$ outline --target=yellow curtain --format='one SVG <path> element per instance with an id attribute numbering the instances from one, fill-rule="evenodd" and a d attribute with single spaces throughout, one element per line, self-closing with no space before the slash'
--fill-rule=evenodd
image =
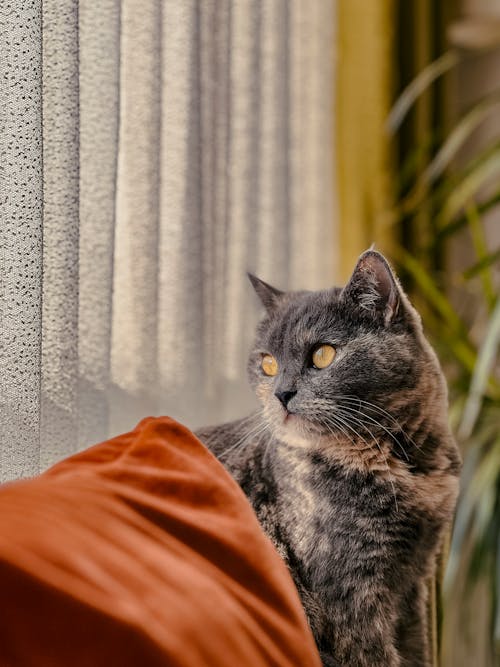
<path id="1" fill-rule="evenodd" d="M 336 153 L 336 188 L 339 198 L 340 220 L 340 279 L 346 279 L 358 255 L 373 243 L 382 251 L 391 254 L 391 231 L 386 222 L 386 215 L 392 199 L 391 153 L 385 129 L 385 123 L 393 98 L 393 72 L 395 64 L 394 34 L 396 21 L 394 0 L 337 0 L 336 125 L 335 129 Z"/>

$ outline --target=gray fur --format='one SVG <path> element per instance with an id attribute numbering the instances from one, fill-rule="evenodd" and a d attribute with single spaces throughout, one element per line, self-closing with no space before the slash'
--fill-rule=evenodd
<path id="1" fill-rule="evenodd" d="M 248 366 L 249 378 L 263 407 L 245 419 L 199 430 L 198 435 L 231 472 L 249 498 L 262 525 L 287 564 L 298 589 L 325 667 L 426 667 L 430 662 L 426 623 L 426 583 L 434 573 L 436 556 L 454 511 L 461 460 L 447 422 L 447 390 L 436 356 L 424 337 L 419 316 L 409 302 L 384 258 L 374 250 L 363 253 L 346 288 L 314 292 L 283 293 L 252 276 L 252 282 L 267 311 L 259 326 Z M 330 367 L 318 371 L 310 362 L 315 345 L 331 343 L 338 352 Z M 264 353 L 272 354 L 279 362 L 279 375 L 268 378 L 259 366 Z M 281 391 L 296 391 L 286 410 L 274 394 Z"/>

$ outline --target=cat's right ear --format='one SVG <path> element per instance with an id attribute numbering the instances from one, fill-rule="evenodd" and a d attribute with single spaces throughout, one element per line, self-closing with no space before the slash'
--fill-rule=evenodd
<path id="1" fill-rule="evenodd" d="M 268 313 L 271 313 L 275 308 L 280 298 L 284 293 L 258 278 L 254 275 L 250 273 L 247 273 L 248 277 L 261 301 Z"/>
<path id="2" fill-rule="evenodd" d="M 398 283 L 386 259 L 377 251 L 370 249 L 361 255 L 350 279 L 342 292 L 343 299 L 350 301 L 373 318 L 380 321 L 386 326 L 401 313 L 401 291 Z"/>

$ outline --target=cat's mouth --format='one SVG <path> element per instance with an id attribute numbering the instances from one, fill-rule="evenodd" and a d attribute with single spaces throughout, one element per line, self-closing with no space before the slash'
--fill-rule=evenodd
<path id="1" fill-rule="evenodd" d="M 290 423 L 296 421 L 303 421 L 303 416 L 298 412 L 292 409 L 287 408 L 289 407 L 280 406 L 281 410 L 281 414 L 283 419 L 283 423 Z"/>
<path id="2" fill-rule="evenodd" d="M 280 410 L 275 414 L 275 421 L 277 417 L 278 424 L 280 422 L 282 426 L 286 426 L 291 425 L 300 421 L 301 421 L 300 416 L 295 412 L 291 411 L 287 408 L 280 406 Z"/>
<path id="3" fill-rule="evenodd" d="M 325 428 L 323 425 L 312 420 L 307 415 L 297 412 L 290 412 L 287 410 L 283 410 L 282 422 L 281 423 L 286 432 L 300 434 L 303 438 L 310 439 L 314 439 L 320 436 L 326 436 L 331 435 L 331 430 Z"/>
<path id="4" fill-rule="evenodd" d="M 282 417 L 282 426 L 288 429 L 288 428 L 294 431 L 299 430 L 303 434 L 310 431 L 313 426 L 309 420 L 303 415 L 297 412 L 283 410 Z"/>
<path id="5" fill-rule="evenodd" d="M 299 410 L 290 409 L 282 405 L 278 405 L 273 402 L 269 407 L 268 419 L 270 423 L 274 425 L 275 433 L 288 442 L 291 437 L 294 442 L 299 438 L 301 446 L 309 446 L 311 439 L 317 438 L 321 433 L 317 426 L 309 419 L 307 414 Z"/>

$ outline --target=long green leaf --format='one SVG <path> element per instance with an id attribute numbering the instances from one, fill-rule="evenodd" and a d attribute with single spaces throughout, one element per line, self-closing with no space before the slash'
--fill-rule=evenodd
<path id="1" fill-rule="evenodd" d="M 500 91 L 496 91 L 484 98 L 465 114 L 451 132 L 423 174 L 423 179 L 428 183 L 434 182 L 443 172 L 472 133 L 482 122 L 500 103 Z"/>
<path id="2" fill-rule="evenodd" d="M 476 507 L 476 518 L 474 530 L 477 539 L 482 539 L 491 520 L 496 498 L 496 487 L 498 479 L 500 475 L 500 464 L 498 447 L 498 443 L 497 446 L 492 448 L 483 459 L 481 463 L 476 471 L 469 490 L 468 497 L 465 501 Z"/>
<path id="3" fill-rule="evenodd" d="M 491 539 L 496 521 L 498 485 L 500 477 L 500 438 L 495 430 L 496 441 L 492 444 L 490 435 L 480 440 L 474 435 L 474 447 L 466 457 L 461 480 L 462 491 L 459 502 L 454 527 L 449 561 L 445 579 L 446 587 L 449 591 L 459 572 L 460 563 L 464 561 L 464 554 L 466 554 L 468 583 L 472 584 L 487 567 L 487 562 L 491 553 Z M 484 454 L 486 447 L 488 451 Z"/>
<path id="4" fill-rule="evenodd" d="M 391 134 L 395 133 L 401 124 L 416 99 L 437 79 L 456 65 L 460 59 L 459 52 L 454 50 L 450 50 L 424 68 L 403 91 L 392 108 L 387 120 L 387 131 Z"/>
<path id="5" fill-rule="evenodd" d="M 500 173 L 500 148 L 496 146 L 496 150 L 491 151 L 484 161 L 478 164 L 453 190 L 446 200 L 442 208 L 437 217 L 436 222 L 438 229 L 447 223 L 462 209 L 473 199 L 482 186 L 488 183 L 492 178 Z"/>
<path id="6" fill-rule="evenodd" d="M 496 561 L 495 582 L 495 606 L 494 633 L 494 649 L 498 659 L 500 655 L 500 529 L 497 533 Z"/>
<path id="7" fill-rule="evenodd" d="M 457 577 L 466 540 L 469 534 L 470 527 L 475 507 L 475 502 L 470 502 L 470 498 L 465 498 L 465 494 L 462 492 L 459 501 L 455 518 L 449 557 L 445 574 L 444 584 L 444 588 L 447 592 L 452 588 Z M 461 477 L 464 479 L 472 479 L 480 457 L 480 452 L 478 448 L 474 448 L 465 459 Z M 468 489 L 469 487 L 464 484 L 462 488 Z"/>
<path id="8" fill-rule="evenodd" d="M 498 19 L 492 15 L 475 13 L 454 21 L 447 27 L 447 36 L 450 43 L 457 47 L 482 54 L 498 47 L 500 42 L 500 29 Z"/>
<path id="9" fill-rule="evenodd" d="M 437 242 L 442 242 L 447 237 L 454 234 L 464 226 L 467 222 L 467 216 L 464 215 L 445 225 L 439 230 L 437 231 L 436 238 Z M 495 194 L 476 205 L 479 214 L 482 215 L 488 212 L 500 203 L 500 192 L 496 192 Z"/>
<path id="10" fill-rule="evenodd" d="M 404 198 L 400 200 L 391 215 L 394 222 L 400 221 L 404 217 L 413 214 L 424 206 L 429 206 L 431 210 L 443 210 L 449 200 L 459 194 L 465 186 L 471 189 L 471 179 L 480 177 L 474 175 L 485 169 L 484 165 L 496 159 L 500 153 L 500 141 L 497 141 L 493 146 L 489 146 L 471 159 L 464 167 L 442 179 L 438 186 L 431 188 L 421 177 Z M 441 228 L 451 224 L 446 220 L 439 220 L 438 234 Z M 463 206 L 471 199 L 470 194 L 465 192 Z"/>
<path id="11" fill-rule="evenodd" d="M 488 248 L 483 225 L 481 222 L 476 205 L 472 203 L 466 208 L 466 213 L 469 225 L 470 232 L 478 262 L 481 266 L 481 279 L 484 297 L 488 308 L 488 312 L 491 312 L 495 304 L 496 298 L 496 294 L 494 286 L 493 277 L 490 267 L 491 262 L 487 261 L 491 258 Z"/>
<path id="12" fill-rule="evenodd" d="M 480 273 L 487 269 L 500 260 L 500 247 L 498 249 L 482 257 L 481 260 L 470 267 L 463 273 L 463 277 L 467 280 L 474 277 Z"/>
<path id="13" fill-rule="evenodd" d="M 415 147 L 407 152 L 400 167 L 399 167 L 396 175 L 400 192 L 405 192 L 414 184 L 418 177 L 418 175 L 422 170 L 422 165 L 428 161 L 428 156 L 435 153 L 435 151 L 439 145 L 440 138 L 435 130 L 431 129 L 428 135 L 421 139 L 419 144 Z"/>
<path id="14" fill-rule="evenodd" d="M 405 250 L 401 246 L 398 250 L 401 263 L 411 274 L 430 303 L 439 313 L 442 321 L 453 332 L 447 339 L 447 344 L 456 359 L 461 363 L 468 373 L 473 373 L 476 361 L 476 353 L 468 338 L 466 329 L 462 321 L 445 295 L 439 290 L 432 277 L 420 263 Z"/>
<path id="15" fill-rule="evenodd" d="M 459 437 L 466 439 L 470 436 L 477 420 L 484 395 L 495 360 L 500 342 L 500 298 L 499 298 L 490 319 L 485 335 L 483 343 L 480 348 L 476 365 L 473 374 L 469 394 L 465 405 L 463 417 L 459 429 Z"/>
<path id="16" fill-rule="evenodd" d="M 472 439 L 474 446 L 479 452 L 481 459 L 477 462 L 471 479 L 466 489 L 463 497 L 463 501 L 466 505 L 475 506 L 480 513 L 485 511 L 480 509 L 480 505 L 485 497 L 485 492 L 495 490 L 496 485 L 500 475 L 500 440 L 498 436 L 492 444 L 490 439 L 477 440 L 474 436 Z M 483 516 L 483 528 L 486 523 Z M 487 449 L 486 453 L 483 452 Z"/>
<path id="17" fill-rule="evenodd" d="M 463 324 L 450 302 L 437 286 L 429 273 L 413 256 L 401 247 L 399 251 L 402 263 L 423 290 L 428 299 L 445 320 L 447 324 L 457 331 L 461 331 L 465 329 Z"/>

